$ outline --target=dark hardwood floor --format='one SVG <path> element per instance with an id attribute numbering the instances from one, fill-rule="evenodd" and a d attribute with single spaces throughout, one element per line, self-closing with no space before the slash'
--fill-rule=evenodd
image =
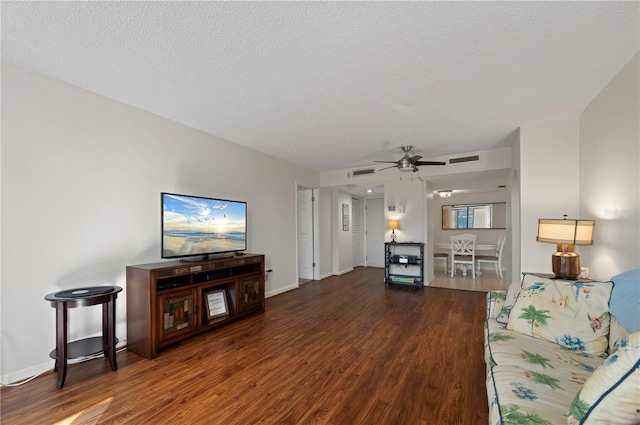
<path id="1" fill-rule="evenodd" d="M 2 389 L 1 395 L 1 424 L 53 424 L 57 422 L 79 424 L 350 424 L 403 424 L 456 425 L 487 424 L 488 418 L 483 350 L 484 293 L 435 288 L 383 286 L 383 269 L 358 268 L 351 273 L 305 284 L 299 289 L 267 299 L 266 311 L 193 338 L 161 351 L 157 359 L 147 360 L 124 350 L 117 354 L 119 370 L 111 372 L 107 360 L 102 358 L 70 366 L 64 388 L 57 390 L 55 374 L 48 373 L 22 386 Z"/>

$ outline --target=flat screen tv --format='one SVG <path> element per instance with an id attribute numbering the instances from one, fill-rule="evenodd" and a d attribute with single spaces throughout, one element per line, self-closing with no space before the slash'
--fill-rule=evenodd
<path id="1" fill-rule="evenodd" d="M 161 197 L 161 230 L 162 234 L 161 251 L 161 258 L 185 258 L 197 256 L 206 258 L 247 250 L 247 202 L 175 194 L 162 192 Z"/>

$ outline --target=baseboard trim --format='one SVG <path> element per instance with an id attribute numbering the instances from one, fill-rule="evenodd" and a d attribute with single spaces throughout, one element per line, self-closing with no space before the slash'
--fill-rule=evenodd
<path id="1" fill-rule="evenodd" d="M 334 275 L 339 276 L 340 276 L 353 271 L 353 267 L 346 269 L 338 272 Z"/>
<path id="2" fill-rule="evenodd" d="M 6 386 L 19 385 L 21 382 L 53 370 L 53 360 L 21 370 L 17 371 L 1 376 L 1 382 L 3 387 Z"/>
<path id="3" fill-rule="evenodd" d="M 294 284 L 281 288 L 276 289 L 278 290 L 273 291 L 265 292 L 265 298 L 268 298 L 299 288 L 299 284 Z"/>

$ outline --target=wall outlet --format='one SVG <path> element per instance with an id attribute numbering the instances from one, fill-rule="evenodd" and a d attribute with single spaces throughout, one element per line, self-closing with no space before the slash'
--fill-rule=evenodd
<path id="1" fill-rule="evenodd" d="M 581 267 L 581 272 L 579 276 L 580 278 L 584 279 L 588 279 L 589 277 L 589 268 L 587 267 Z"/>

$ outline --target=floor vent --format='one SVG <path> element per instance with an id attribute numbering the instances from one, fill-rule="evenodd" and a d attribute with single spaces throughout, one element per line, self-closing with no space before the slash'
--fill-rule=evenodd
<path id="1" fill-rule="evenodd" d="M 449 158 L 448 163 L 451 164 L 455 164 L 471 162 L 479 161 L 479 155 L 470 155 L 470 156 L 451 158 Z"/>
<path id="2" fill-rule="evenodd" d="M 374 174 L 375 172 L 375 168 L 370 168 L 372 169 L 367 169 L 353 170 L 353 176 L 357 176 L 370 174 Z"/>

